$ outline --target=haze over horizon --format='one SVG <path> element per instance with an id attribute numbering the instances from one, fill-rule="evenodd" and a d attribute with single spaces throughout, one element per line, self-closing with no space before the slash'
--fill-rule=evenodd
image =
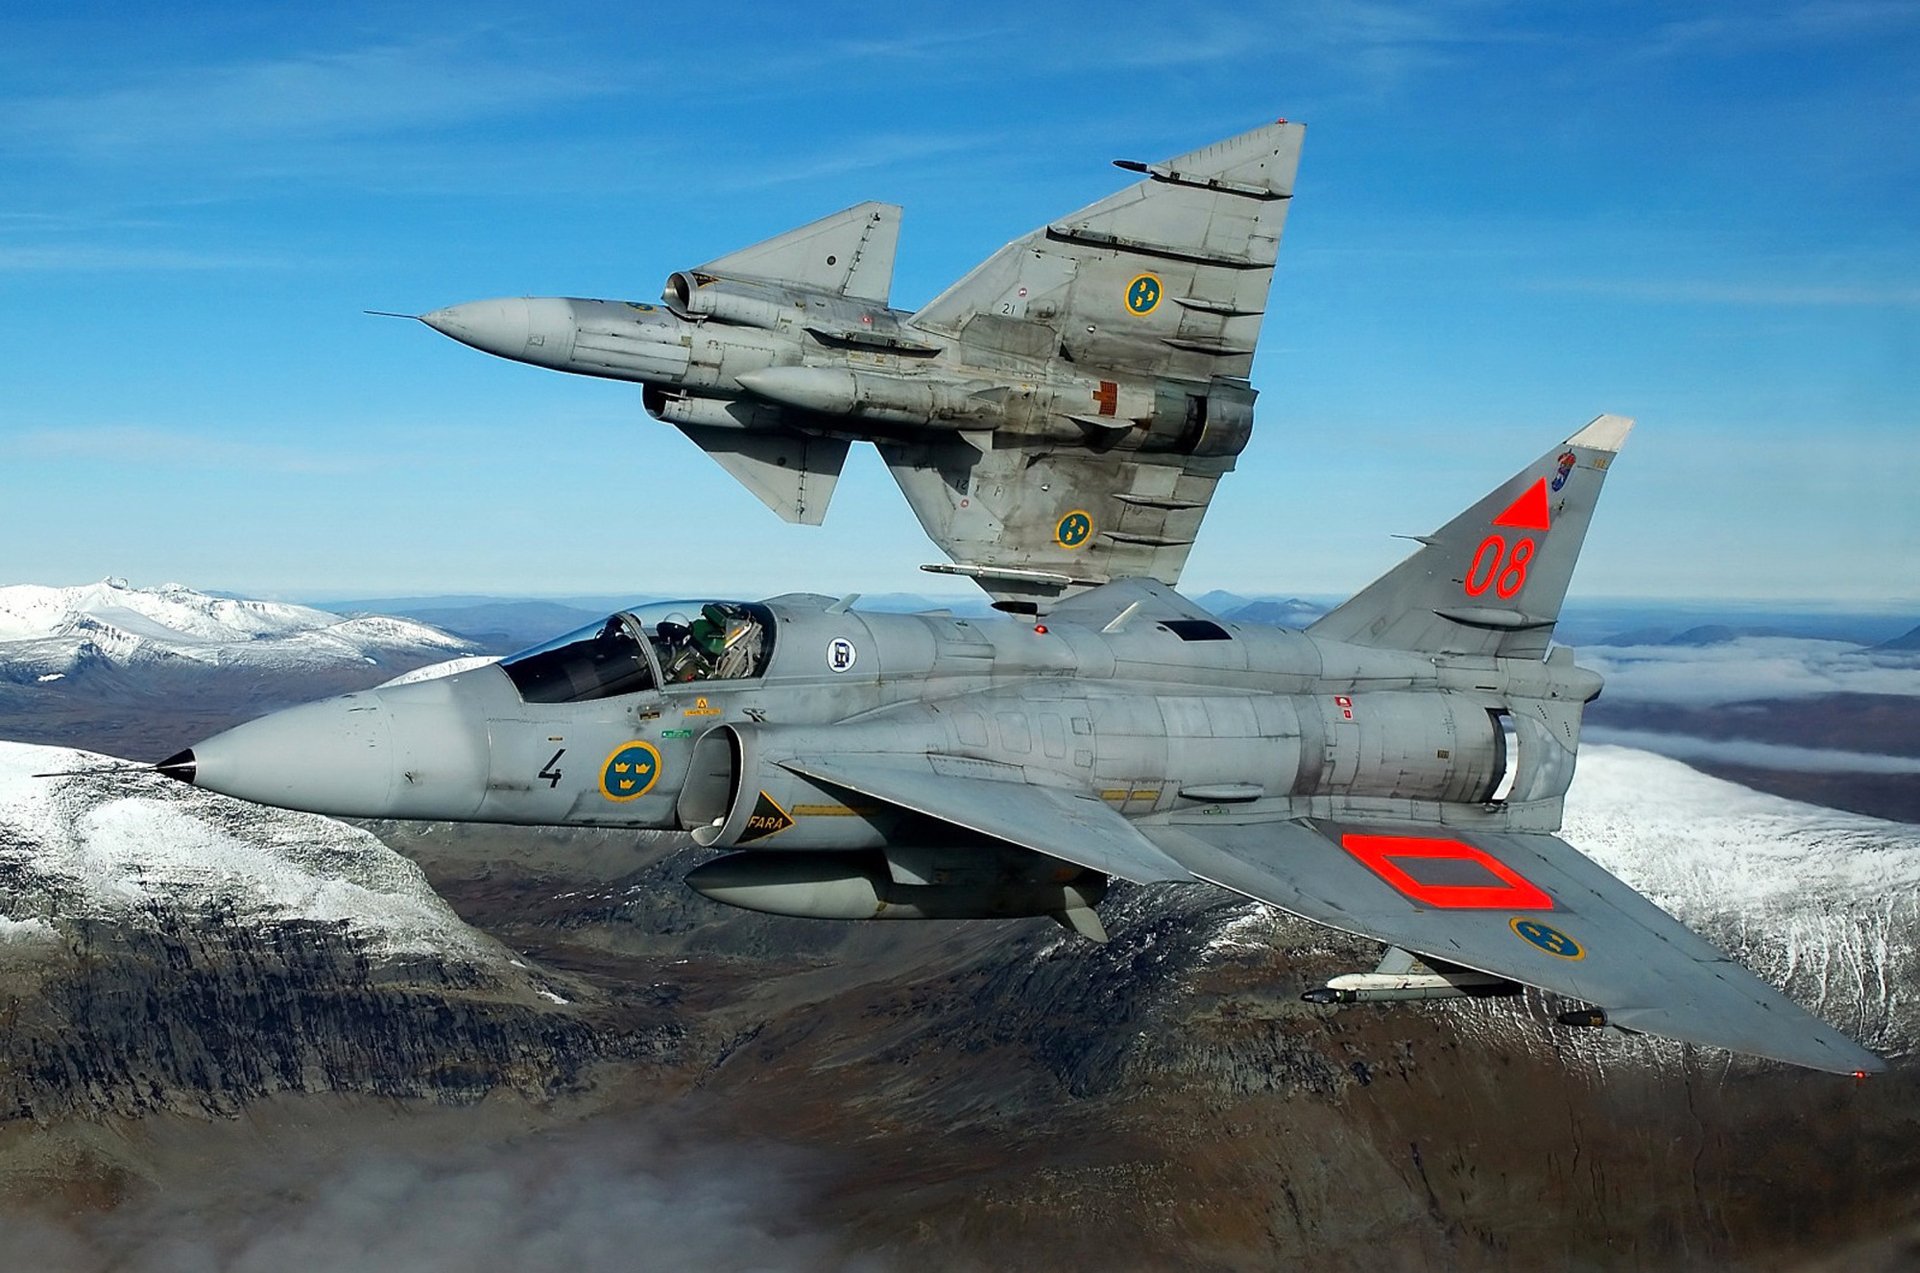
<path id="1" fill-rule="evenodd" d="M 0 406 L 0 460 L 15 477 L 0 513 L 14 582 L 78 584 L 111 575 L 263 596 L 753 594 L 801 589 L 958 595 L 915 567 L 938 558 L 870 449 L 857 446 L 823 528 L 786 527 L 691 445 L 642 413 L 635 388 L 504 363 L 362 309 L 421 311 L 483 296 L 557 293 L 651 301 L 665 275 L 867 198 L 906 206 L 893 303 L 915 308 L 1005 241 L 1126 184 L 1109 158 L 1157 160 L 1284 114 L 1310 129 L 1253 382 L 1262 391 L 1253 443 L 1214 501 L 1182 588 L 1346 596 L 1404 555 L 1391 533 L 1425 533 L 1601 410 L 1638 417 L 1574 582 L 1574 596 L 1920 605 L 1920 453 L 1907 426 L 1920 343 L 1920 259 L 1911 218 L 1920 12 L 1904 4 L 1629 5 L 1570 13 L 1469 3 L 1132 7 L 1089 29 L 1078 10 L 989 3 L 849 15 L 757 4 L 695 14 L 599 12 L 560 24 L 496 5 L 298 11 L 216 4 L 178 15 L 109 3 L 0 18 L 0 148 L 11 180 L 0 202 L 0 329 L 13 353 Z"/>

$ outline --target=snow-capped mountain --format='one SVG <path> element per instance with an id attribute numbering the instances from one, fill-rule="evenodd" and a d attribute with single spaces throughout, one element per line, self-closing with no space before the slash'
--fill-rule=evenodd
<path id="1" fill-rule="evenodd" d="M 605 1051 L 581 1013 L 581 983 L 538 966 L 458 919 L 418 868 L 367 832 L 328 819 L 246 805 L 81 750 L 0 742 L 0 983 L 9 1004 L 8 1029 L 0 1032 L 0 1103 L 10 1119 L 181 1111 L 236 1111 L 250 1100 L 287 1090 L 349 1092 L 467 1101 L 500 1087 L 540 1093 L 575 1082 L 583 1066 Z M 75 769 L 86 776 L 33 777 Z"/>
<path id="2" fill-rule="evenodd" d="M 1878 1052 L 1903 1055 L 1920 1046 L 1920 826 L 1848 813 L 1768 795 L 1701 773 L 1676 760 L 1629 748 L 1591 744 L 1580 748 L 1577 776 L 1568 794 L 1563 838 L 1804 1005 Z"/>
<path id="3" fill-rule="evenodd" d="M 0 941 L 51 939 L 64 919 L 101 919 L 143 925 L 158 913 L 184 909 L 220 915 L 222 921 L 260 928 L 306 920 L 336 925 L 382 954 L 427 953 L 488 962 L 501 948 L 460 921 L 429 886 L 419 869 L 366 832 L 324 817 L 274 810 L 228 799 L 137 770 L 98 776 L 39 778 L 33 774 L 108 771 L 125 763 L 83 751 L 0 741 Z"/>
<path id="4" fill-rule="evenodd" d="M 442 657 L 470 652 L 471 643 L 421 623 L 383 616 L 346 617 L 299 605 L 215 597 L 174 584 L 138 589 L 117 578 L 69 589 L 26 584 L 0 587 L 0 679 L 53 681 L 93 663 L 124 667 L 167 663 L 283 670 Z"/>

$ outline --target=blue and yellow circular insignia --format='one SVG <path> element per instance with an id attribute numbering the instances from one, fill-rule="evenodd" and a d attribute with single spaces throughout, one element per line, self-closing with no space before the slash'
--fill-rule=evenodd
<path id="1" fill-rule="evenodd" d="M 1088 512 L 1076 509 L 1064 515 L 1056 526 L 1056 540 L 1063 548 L 1076 549 L 1084 545 L 1091 536 L 1093 529 L 1093 520 Z"/>
<path id="2" fill-rule="evenodd" d="M 1572 961 L 1582 960 L 1586 953 L 1583 947 L 1571 937 L 1552 927 L 1533 920 L 1516 917 L 1510 921 L 1510 926 L 1517 935 L 1540 950 L 1556 957 Z"/>
<path id="3" fill-rule="evenodd" d="M 635 740 L 624 743 L 610 755 L 604 765 L 600 778 L 600 792 L 609 800 L 623 802 L 643 796 L 653 787 L 659 776 L 661 765 L 660 752 L 646 741 Z"/>
<path id="4" fill-rule="evenodd" d="M 1163 290 L 1161 280 L 1151 273 L 1144 273 L 1132 278 L 1125 295 L 1127 310 L 1137 316 L 1143 316 L 1153 311 L 1160 302 Z"/>

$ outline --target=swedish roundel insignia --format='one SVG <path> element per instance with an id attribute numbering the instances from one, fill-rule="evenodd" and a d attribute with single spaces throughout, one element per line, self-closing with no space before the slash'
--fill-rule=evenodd
<path id="1" fill-rule="evenodd" d="M 1162 297 L 1162 284 L 1158 277 L 1150 273 L 1144 273 L 1134 277 L 1130 282 L 1125 293 L 1125 301 L 1128 311 L 1137 316 L 1147 315 L 1157 307 Z"/>
<path id="2" fill-rule="evenodd" d="M 1581 944 L 1558 929 L 1534 920 L 1516 917 L 1510 921 L 1510 927 L 1517 935 L 1543 952 L 1558 958 L 1574 961 L 1583 959 L 1586 953 Z"/>
<path id="3" fill-rule="evenodd" d="M 1082 547 L 1092 535 L 1093 523 L 1091 515 L 1085 510 L 1075 509 L 1063 516 L 1056 526 L 1056 542 L 1066 549 L 1076 549 Z"/>
<path id="4" fill-rule="evenodd" d="M 623 744 L 608 756 L 601 772 L 599 786 L 602 795 L 616 803 L 639 798 L 652 789 L 659 777 L 661 760 L 658 750 L 643 740 L 633 740 Z"/>

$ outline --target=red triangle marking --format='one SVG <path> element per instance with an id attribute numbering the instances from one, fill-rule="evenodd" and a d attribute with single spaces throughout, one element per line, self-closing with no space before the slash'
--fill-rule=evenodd
<path id="1" fill-rule="evenodd" d="M 1492 525 L 1496 526 L 1543 531 L 1551 530 L 1550 522 L 1546 479 L 1542 477 L 1525 493 L 1517 499 L 1493 520 Z"/>

